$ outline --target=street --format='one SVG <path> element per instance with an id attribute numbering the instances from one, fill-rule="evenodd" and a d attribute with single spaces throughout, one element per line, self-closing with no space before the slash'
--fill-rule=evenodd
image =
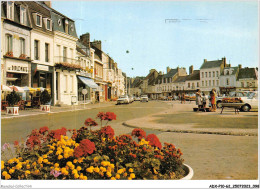
<path id="1" fill-rule="evenodd" d="M 195 173 L 193 179 L 197 180 L 232 179 L 258 179 L 257 169 L 258 165 L 258 159 L 257 112 L 240 113 L 236 116 L 232 110 L 228 110 L 222 115 L 217 112 L 202 113 L 193 112 L 191 108 L 195 106 L 194 102 L 190 103 L 182 104 L 178 101 L 171 102 L 159 101 L 151 101 L 147 103 L 135 102 L 128 105 L 113 105 L 105 107 L 97 107 L 90 109 L 76 111 L 51 114 L 41 114 L 37 116 L 30 116 L 12 119 L 2 119 L 2 145 L 6 142 L 12 143 L 17 140 L 25 139 L 28 134 L 34 129 L 38 129 L 43 126 L 47 126 L 51 129 L 57 129 L 63 127 L 70 129 L 83 127 L 85 118 L 95 118 L 98 112 L 114 112 L 117 116 L 117 120 L 109 123 L 114 129 L 116 135 L 125 134 L 130 134 L 133 128 L 130 127 L 141 127 L 148 133 L 153 133 L 157 135 L 162 143 L 167 142 L 173 143 L 176 147 L 182 149 L 184 162 L 192 167 Z M 222 122 L 214 120 L 214 118 L 218 120 L 220 117 Z M 210 120 L 216 124 L 206 124 L 211 122 Z M 234 120 L 240 120 L 235 123 Z"/>

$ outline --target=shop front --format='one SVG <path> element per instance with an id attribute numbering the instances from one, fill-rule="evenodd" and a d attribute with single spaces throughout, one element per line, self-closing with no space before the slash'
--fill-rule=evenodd
<path id="1" fill-rule="evenodd" d="M 87 77 L 77 75 L 78 85 L 78 99 L 79 103 L 81 103 L 85 101 L 95 102 L 95 94 L 98 88 L 98 85 L 92 79 Z M 82 92 L 83 89 L 86 89 L 87 91 L 87 95 L 86 93 L 84 98 L 84 94 Z"/>
<path id="2" fill-rule="evenodd" d="M 31 77 L 32 85 L 30 85 L 34 88 L 38 88 L 47 89 L 50 93 L 52 97 L 51 103 L 53 106 L 54 100 L 54 88 L 53 90 L 54 82 L 54 70 L 52 66 L 49 66 L 32 63 L 31 66 Z"/>

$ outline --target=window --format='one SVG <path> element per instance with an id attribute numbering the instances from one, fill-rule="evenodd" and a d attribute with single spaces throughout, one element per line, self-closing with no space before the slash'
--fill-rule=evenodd
<path id="1" fill-rule="evenodd" d="M 67 62 L 67 47 L 63 47 L 63 62 Z"/>
<path id="2" fill-rule="evenodd" d="M 219 80 L 215 81 L 217 82 L 216 86 L 219 86 Z"/>
<path id="3" fill-rule="evenodd" d="M 37 26 L 42 27 L 42 16 L 38 14 L 36 14 L 36 24 Z"/>
<path id="4" fill-rule="evenodd" d="M 220 76 L 219 75 L 217 70 L 216 73 L 216 77 Z"/>
<path id="5" fill-rule="evenodd" d="M 255 82 L 252 82 L 252 87 L 255 87 Z"/>
<path id="6" fill-rule="evenodd" d="M 34 42 L 34 58 L 35 60 L 39 60 L 39 42 L 40 41 L 36 40 Z"/>
<path id="7" fill-rule="evenodd" d="M 226 81 L 226 85 L 229 85 L 229 78 L 227 78 Z"/>
<path id="8" fill-rule="evenodd" d="M 213 77 L 215 77 L 215 71 L 211 72 L 213 73 Z"/>
<path id="9" fill-rule="evenodd" d="M 22 5 L 20 8 L 20 23 L 24 25 L 25 25 L 27 20 L 26 19 L 26 10 Z"/>
<path id="10" fill-rule="evenodd" d="M 197 87 L 199 87 L 199 82 L 197 82 Z"/>
<path id="11" fill-rule="evenodd" d="M 188 88 L 190 88 L 190 83 L 188 83 Z"/>
<path id="12" fill-rule="evenodd" d="M 211 72 L 209 72 L 209 77 L 211 77 Z"/>
<path id="13" fill-rule="evenodd" d="M 49 62 L 49 44 L 47 43 L 45 43 L 45 62 Z"/>
<path id="14" fill-rule="evenodd" d="M 6 52 L 12 52 L 13 50 L 13 39 L 12 35 L 8 34 L 6 36 Z"/>
<path id="15" fill-rule="evenodd" d="M 24 38 L 20 38 L 20 54 L 25 54 L 25 39 Z"/>
<path id="16" fill-rule="evenodd" d="M 204 72 L 202 72 L 202 78 L 204 78 Z"/>
<path id="17" fill-rule="evenodd" d="M 51 28 L 51 20 L 48 19 L 47 22 L 47 29 L 50 30 Z"/>
<path id="18" fill-rule="evenodd" d="M 14 3 L 10 1 L 8 1 L 7 4 L 7 18 L 11 20 L 14 20 Z"/>
<path id="19" fill-rule="evenodd" d="M 204 88 L 204 81 L 202 81 L 202 85 Z"/>
<path id="20" fill-rule="evenodd" d="M 209 80 L 209 86 L 211 86 L 211 80 Z"/>
<path id="21" fill-rule="evenodd" d="M 205 72 L 205 76 L 207 79 L 207 72 Z"/>
<path id="22" fill-rule="evenodd" d="M 211 86 L 215 86 L 215 80 L 213 80 L 213 85 Z"/>
<path id="23" fill-rule="evenodd" d="M 250 85 L 248 81 L 247 83 L 247 87 L 251 86 Z"/>
<path id="24" fill-rule="evenodd" d="M 207 81 L 205 81 L 205 85 L 207 88 L 208 83 L 207 85 Z"/>
<path id="25" fill-rule="evenodd" d="M 70 93 L 73 93 L 73 87 L 74 85 L 73 80 L 73 76 L 70 76 L 71 82 L 71 89 Z"/>
<path id="26" fill-rule="evenodd" d="M 244 82 L 241 82 L 241 87 L 244 87 Z"/>
<path id="27" fill-rule="evenodd" d="M 65 88 L 64 93 L 67 93 L 68 91 L 68 75 L 64 75 L 64 84 Z"/>

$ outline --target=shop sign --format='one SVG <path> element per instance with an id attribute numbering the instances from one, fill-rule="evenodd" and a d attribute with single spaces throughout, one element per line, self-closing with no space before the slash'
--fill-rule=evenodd
<path id="1" fill-rule="evenodd" d="M 28 64 L 16 63 L 8 63 L 7 61 L 7 72 L 22 73 L 28 73 Z"/>
<path id="2" fill-rule="evenodd" d="M 48 71 L 49 71 L 49 66 L 39 65 L 37 65 L 37 70 Z"/>

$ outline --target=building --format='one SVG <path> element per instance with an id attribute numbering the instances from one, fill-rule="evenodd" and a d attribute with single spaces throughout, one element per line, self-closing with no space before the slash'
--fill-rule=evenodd
<path id="1" fill-rule="evenodd" d="M 220 76 L 220 84 L 219 89 L 220 87 L 220 93 L 228 95 L 230 91 L 235 91 L 237 86 L 237 81 L 240 68 L 241 70 L 241 65 L 237 66 L 239 67 L 227 67 L 223 69 L 223 71 Z"/>
<path id="2" fill-rule="evenodd" d="M 189 74 L 185 79 L 185 84 L 184 89 L 186 93 L 195 93 L 198 88 L 199 90 L 200 86 L 200 70 L 193 70 L 193 66 L 191 65 L 189 68 Z"/>
<path id="3" fill-rule="evenodd" d="M 258 89 L 258 68 L 250 68 L 246 67 L 244 68 L 240 68 L 239 71 L 236 84 L 236 90 L 248 90 L 257 91 Z"/>
<path id="4" fill-rule="evenodd" d="M 145 77 L 140 77 L 138 76 L 134 78 L 130 78 L 131 82 L 130 83 L 130 94 L 134 95 L 134 96 L 138 97 L 142 94 L 141 87 L 142 84 Z"/>
<path id="5" fill-rule="evenodd" d="M 223 72 L 224 68 L 230 66 L 226 64 L 226 59 L 225 57 L 220 60 L 207 61 L 207 59 L 204 59 L 204 61 L 201 67 L 200 68 L 200 89 L 207 94 L 209 94 L 209 90 L 210 92 L 214 87 L 218 93 L 219 91 L 220 93 L 220 74 Z"/>
<path id="6" fill-rule="evenodd" d="M 148 98 L 152 98 L 154 93 L 155 93 L 155 81 L 159 74 L 155 69 L 151 69 L 149 72 L 149 73 L 144 79 L 142 84 L 141 85 L 141 90 L 143 94 L 147 94 L 148 96 Z"/>
<path id="7" fill-rule="evenodd" d="M 30 53 L 31 45 L 31 41 L 30 41 L 32 29 L 29 16 L 29 12 L 27 4 L 24 2 L 2 1 L 1 4 L 1 34 L 2 38 L 1 43 L 1 72 L 2 76 L 1 79 L 1 83 L 5 85 L 26 86 L 31 86 L 31 51 Z"/>

